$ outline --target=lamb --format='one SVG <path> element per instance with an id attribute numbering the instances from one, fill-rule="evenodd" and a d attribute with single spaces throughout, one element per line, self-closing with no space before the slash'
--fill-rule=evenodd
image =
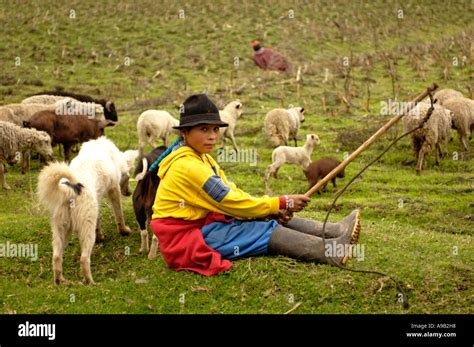
<path id="1" fill-rule="evenodd" d="M 304 168 L 304 173 L 309 183 L 309 187 L 310 189 L 318 182 L 326 176 L 342 162 L 335 159 L 326 157 L 318 160 L 314 161 L 305 169 Z M 344 169 L 331 179 L 334 188 L 336 188 L 336 178 L 344 178 L 345 176 Z M 322 187 L 322 191 L 326 191 L 326 184 Z M 321 194 L 321 190 L 317 190 L 318 194 Z"/>
<path id="2" fill-rule="evenodd" d="M 179 125 L 179 121 L 166 111 L 154 110 L 147 110 L 141 114 L 137 122 L 137 127 L 139 143 L 139 158 L 143 156 L 144 148 L 148 142 L 152 147 L 157 148 L 156 139 L 161 138 L 164 142 L 164 146 L 168 146 L 168 137 L 173 130 L 173 127 Z"/>
<path id="3" fill-rule="evenodd" d="M 148 252 L 149 248 L 147 225 L 147 220 L 151 221 L 153 211 L 152 209 L 160 180 L 158 176 L 158 166 L 152 171 L 148 173 L 148 169 L 168 147 L 162 146 L 155 148 L 155 149 L 144 156 L 135 169 L 135 178 L 138 182 L 133 194 L 133 203 L 135 215 L 140 228 L 141 242 L 140 252 Z M 158 247 L 158 238 L 153 233 L 152 242 L 152 246 L 147 257 L 150 259 L 155 259 Z"/>
<path id="4" fill-rule="evenodd" d="M 441 106 L 435 105 L 432 115 L 423 127 L 411 134 L 412 140 L 412 144 L 417 162 L 416 171 L 419 176 L 423 168 L 425 156 L 435 147 L 436 164 L 439 165 L 439 157 L 443 155 L 441 145 L 444 147 L 444 155 L 447 156 L 448 154 L 447 144 L 450 137 L 450 130 L 452 126 L 452 112 Z M 421 102 L 406 115 L 403 119 L 403 123 L 405 131 L 410 131 L 417 127 L 421 122 L 427 113 L 430 107 L 430 103 Z"/>
<path id="5" fill-rule="evenodd" d="M 222 140 L 222 147 L 224 147 L 226 138 L 229 138 L 232 142 L 235 151 L 239 150 L 238 149 L 235 139 L 234 134 L 237 120 L 242 114 L 242 104 L 239 99 L 231 102 L 225 106 L 224 110 L 219 111 L 221 119 L 225 122 L 229 124 L 228 127 L 220 127 L 220 133 Z"/>
<path id="6" fill-rule="evenodd" d="M 278 147 L 273 151 L 272 156 L 272 164 L 268 166 L 265 175 L 265 186 L 268 187 L 268 180 L 271 174 L 277 179 L 277 174 L 279 169 L 283 164 L 287 163 L 291 164 L 300 165 L 304 169 L 310 165 L 311 161 L 311 156 L 314 146 L 320 145 L 320 140 L 318 136 L 314 134 L 308 134 L 306 137 L 306 142 L 303 147 L 296 147 L 282 146 Z"/>
<path id="7" fill-rule="evenodd" d="M 0 183 L 3 189 L 10 189 L 6 182 L 4 173 L 5 171 L 4 162 L 13 163 L 17 161 L 20 153 L 29 150 L 33 150 L 46 157 L 52 160 L 53 158 L 53 152 L 51 144 L 51 138 L 47 133 L 33 129 L 25 129 L 11 123 L 0 121 Z"/>
<path id="8" fill-rule="evenodd" d="M 104 108 L 105 119 L 113 121 L 117 121 L 118 119 L 117 113 L 115 105 L 112 101 L 104 99 L 97 99 L 87 95 L 77 94 L 69 92 L 61 91 L 58 90 L 54 91 L 43 91 L 34 95 L 53 95 L 58 96 L 69 97 L 82 102 L 100 104 Z"/>
<path id="9" fill-rule="evenodd" d="M 86 116 L 73 116 L 57 115 L 53 112 L 49 111 L 41 111 L 32 116 L 29 120 L 22 123 L 25 128 L 33 128 L 47 132 L 50 136 L 52 140 L 52 145 L 63 144 L 66 163 L 70 161 L 70 149 L 72 145 L 82 143 L 103 136 L 105 127 L 115 125 L 111 122 L 107 123 L 93 119 L 90 119 Z"/>
<path id="10" fill-rule="evenodd" d="M 104 113 L 104 109 L 102 105 L 96 103 L 86 102 L 81 102 L 75 99 L 68 97 L 63 96 L 47 95 L 36 95 L 27 98 L 22 101 L 21 104 L 43 104 L 47 105 L 54 104 L 61 106 L 56 108 L 56 113 L 66 115 L 83 115 L 96 119 L 101 120 L 105 122 L 106 118 Z"/>
<path id="11" fill-rule="evenodd" d="M 297 145 L 297 135 L 301 125 L 304 121 L 304 108 L 300 107 L 295 107 L 288 109 L 280 109 L 282 108 L 275 109 L 267 113 L 264 122 L 264 127 L 266 135 L 268 136 L 273 147 L 277 147 L 284 144 L 287 147 L 289 139 L 294 139 L 296 147 Z"/>
<path id="12" fill-rule="evenodd" d="M 451 98 L 445 102 L 444 107 L 451 111 L 453 114 L 453 128 L 457 130 L 459 137 L 459 139 L 466 152 L 468 149 L 468 141 L 467 139 L 469 135 L 469 141 L 474 135 L 474 101 L 463 97 L 455 97 Z"/>
<path id="13" fill-rule="evenodd" d="M 94 284 L 90 266 L 91 253 L 96 240 L 99 241 L 103 240 L 104 236 L 100 228 L 99 217 L 99 208 L 102 197 L 106 194 L 111 203 L 120 235 L 128 235 L 131 231 L 129 227 L 125 225 L 121 202 L 121 193 L 126 196 L 131 195 L 129 183 L 130 172 L 139 151 L 131 151 L 121 152 L 106 136 L 98 139 L 89 141 L 83 144 L 78 156 L 68 165 L 63 162 L 56 162 L 49 165 L 40 172 L 38 179 L 38 195 L 40 203 L 50 210 L 53 239 L 53 257 L 52 264 L 55 284 L 60 284 L 66 281 L 63 276 L 62 265 L 63 254 L 71 232 L 78 232 L 81 249 L 81 268 L 86 284 Z"/>
<path id="14" fill-rule="evenodd" d="M 433 97 L 438 100 L 437 104 L 443 106 L 444 106 L 445 102 L 452 98 L 463 97 L 463 95 L 461 92 L 451 89 L 445 88 L 447 89 L 442 89 L 436 92 Z M 429 100 L 425 100 L 428 101 L 429 103 Z"/>

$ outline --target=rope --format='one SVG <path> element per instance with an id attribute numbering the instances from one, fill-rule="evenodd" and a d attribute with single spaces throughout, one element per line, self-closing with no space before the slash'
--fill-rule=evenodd
<path id="1" fill-rule="evenodd" d="M 430 117 L 434 109 L 434 102 L 431 93 L 429 94 L 431 105 L 426 115 L 423 119 L 419 126 L 403 134 L 397 138 L 373 160 L 362 169 L 337 193 L 326 215 L 323 226 L 322 237 L 324 249 L 326 244 L 325 231 L 327 222 L 330 214 L 339 198 L 356 179 L 378 160 L 394 145 L 401 139 L 410 134 L 423 127 Z M 400 281 L 393 276 L 392 276 L 380 271 L 348 268 L 336 263 L 332 258 L 328 258 L 333 265 L 341 269 L 354 272 L 372 274 L 387 277 L 395 283 L 402 296 L 403 309 L 408 309 L 409 307 L 408 298 L 404 289 Z"/>
<path id="2" fill-rule="evenodd" d="M 178 148 L 175 147 L 180 147 L 183 142 L 183 138 L 181 135 L 173 144 L 166 149 L 150 167 L 148 171 L 149 172 L 153 172 L 163 159 L 168 155 L 174 150 Z"/>

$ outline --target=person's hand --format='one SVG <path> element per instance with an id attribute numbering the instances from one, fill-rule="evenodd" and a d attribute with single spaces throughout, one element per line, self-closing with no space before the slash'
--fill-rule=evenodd
<path id="1" fill-rule="evenodd" d="M 286 224 L 290 221 L 293 216 L 293 213 L 286 210 L 279 210 L 278 218 L 278 222 L 281 224 Z"/>
<path id="2" fill-rule="evenodd" d="M 298 212 L 303 210 L 308 204 L 310 200 L 310 198 L 304 195 L 300 194 L 296 195 L 290 195 L 288 196 L 287 209 L 289 212 Z"/>

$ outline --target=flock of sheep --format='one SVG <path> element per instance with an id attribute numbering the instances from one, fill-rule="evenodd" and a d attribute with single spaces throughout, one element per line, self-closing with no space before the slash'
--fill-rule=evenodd
<path id="1" fill-rule="evenodd" d="M 467 138 L 471 139 L 474 133 L 474 101 L 464 97 L 461 92 L 451 89 L 443 89 L 434 94 L 434 98 L 437 102 L 434 110 L 430 118 L 423 127 L 412 133 L 412 146 L 415 154 L 416 166 L 416 171 L 419 176 L 426 162 L 425 158 L 434 148 L 436 159 L 436 164 L 439 164 L 439 159 L 448 156 L 448 140 L 452 139 L 452 129 L 456 129 L 461 143 L 464 149 L 468 151 L 468 143 Z M 403 119 L 404 130 L 409 131 L 419 126 L 431 105 L 430 101 L 426 99 L 414 108 Z"/>
<path id="2" fill-rule="evenodd" d="M 121 209 L 120 194 L 129 195 L 128 179 L 136 158 L 141 158 L 135 171 L 137 183 L 133 198 L 135 213 L 140 227 L 142 241 L 141 252 L 149 251 L 146 222 L 151 216 L 151 208 L 159 181 L 155 172 L 148 173 L 148 168 L 169 144 L 169 138 L 179 121 L 166 111 L 149 110 L 142 113 L 137 121 L 138 151 L 120 152 L 112 142 L 103 136 L 106 127 L 114 125 L 118 118 L 114 103 L 108 100 L 98 99 L 85 95 L 54 91 L 41 93 L 27 98 L 19 104 L 0 106 L 0 188 L 10 189 L 5 179 L 6 164 L 13 164 L 22 159 L 22 172 L 28 169 L 31 152 L 39 154 L 42 159 L 53 160 L 53 145 L 63 145 L 66 163 L 70 161 L 70 153 L 77 145 L 84 143 L 79 153 L 69 166 L 65 163 L 54 163 L 41 171 L 39 185 L 40 200 L 51 209 L 53 233 L 53 266 L 56 284 L 62 281 L 62 253 L 64 249 L 64 238 L 56 233 L 65 215 L 55 216 L 60 210 L 57 204 L 64 203 L 67 210 L 70 196 L 80 197 L 82 191 L 95 187 L 91 199 L 84 207 L 96 206 L 94 214 L 84 211 L 77 216 L 75 231 L 84 239 L 84 257 L 81 256 L 81 266 L 87 282 L 93 282 L 90 270 L 90 255 L 94 241 L 103 239 L 98 218 L 98 202 L 106 194 L 112 202 L 119 230 L 123 234 L 128 234 L 131 230 L 125 225 Z M 294 107 L 289 109 L 277 108 L 267 113 L 264 120 L 264 131 L 274 150 L 272 154 L 272 162 L 265 171 L 264 181 L 267 192 L 270 175 L 276 178 L 279 168 L 285 164 L 300 165 L 311 187 L 335 168 L 341 162 L 332 158 L 321 158 L 315 161 L 311 160 L 313 149 L 321 143 L 317 134 L 307 134 L 305 144 L 297 148 L 297 138 L 301 125 L 304 121 L 304 107 Z M 438 100 L 430 118 L 424 126 L 412 133 L 412 143 L 417 163 L 416 172 L 420 173 L 430 151 L 435 149 L 436 161 L 447 156 L 447 143 L 452 137 L 452 129 L 456 129 L 463 148 L 468 150 L 468 139 L 474 134 L 474 101 L 451 89 L 442 89 L 433 96 Z M 223 148 L 227 139 L 231 141 L 233 148 L 239 150 L 235 136 L 237 121 L 243 111 L 241 102 L 236 100 L 229 103 L 220 113 L 222 120 L 230 125 L 220 129 Z M 402 120 L 406 131 L 416 128 L 423 119 L 430 107 L 430 102 L 425 100 L 412 109 Z M 157 239 L 154 238 L 149 258 L 156 257 Z M 144 150 L 148 143 L 155 149 L 147 154 Z M 86 233 L 83 225 L 86 218 L 90 222 Z M 164 142 L 164 147 L 157 144 L 160 139 Z M 295 147 L 289 146 L 290 140 L 294 141 Z M 336 177 L 344 177 L 343 171 Z M 336 186 L 335 177 L 331 182 Z"/>
<path id="3" fill-rule="evenodd" d="M 31 151 L 37 152 L 43 156 L 51 158 L 52 152 L 49 147 L 45 132 L 49 135 L 52 146 L 59 144 L 63 145 L 66 162 L 70 162 L 70 152 L 76 145 L 103 135 L 106 127 L 114 125 L 117 115 L 114 103 L 108 100 L 94 98 L 84 95 L 56 91 L 43 92 L 25 99 L 19 104 L 0 106 L 0 184 L 2 188 L 9 189 L 5 176 L 5 163 L 13 164 L 22 158 L 22 172 L 27 171 Z M 468 137 L 471 138 L 474 130 L 474 101 L 463 96 L 460 92 L 450 89 L 444 89 L 437 92 L 434 96 L 438 101 L 431 117 L 427 124 L 412 135 L 412 142 L 417 164 L 416 168 L 418 175 L 423 168 L 427 154 L 434 149 L 438 165 L 440 157 L 447 156 L 447 141 L 452 138 L 451 128 L 456 129 L 464 150 L 468 149 Z M 314 134 L 303 147 L 288 147 L 290 139 L 295 142 L 302 122 L 304 122 L 304 108 L 295 107 L 288 109 L 274 109 L 267 113 L 264 122 L 264 130 L 272 146 L 277 147 L 272 155 L 272 163 L 266 171 L 264 181 L 267 188 L 270 175 L 276 176 L 279 168 L 286 163 L 299 165 L 306 171 L 310 165 L 312 149 L 319 144 L 319 138 Z M 139 157 L 143 157 L 145 145 L 149 144 L 155 148 L 160 138 L 167 147 L 169 137 L 178 121 L 166 111 L 148 110 L 141 114 L 137 123 L 139 145 Z M 234 149 L 238 150 L 235 134 L 237 119 L 242 115 L 242 103 L 237 100 L 229 103 L 221 112 L 221 118 L 230 125 L 221 129 L 222 147 L 229 138 Z M 415 107 L 403 121 L 405 130 L 410 130 L 418 126 L 429 108 L 429 99 Z M 310 172 L 305 172 L 306 176 L 315 176 Z M 64 117 L 67 115 L 76 115 L 73 117 Z"/>
<path id="4" fill-rule="evenodd" d="M 50 159 L 53 155 L 52 146 L 59 144 L 63 145 L 66 162 L 70 159 L 70 150 L 73 146 L 104 135 L 104 127 L 113 125 L 112 121 L 117 121 L 117 114 L 113 102 L 101 99 L 94 99 L 88 96 L 70 93 L 64 93 L 56 92 L 45 92 L 25 99 L 19 104 L 11 104 L 0 107 L 0 187 L 6 189 L 10 188 L 6 182 L 5 173 L 6 168 L 5 163 L 13 164 L 22 159 L 22 173 L 25 173 L 29 166 L 30 155 L 32 151 Z M 65 94 L 63 95 L 50 95 L 52 94 Z"/>

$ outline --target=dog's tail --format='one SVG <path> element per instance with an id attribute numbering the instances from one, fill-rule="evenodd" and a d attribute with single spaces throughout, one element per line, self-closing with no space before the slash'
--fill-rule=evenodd
<path id="1" fill-rule="evenodd" d="M 84 187 L 85 186 L 78 181 L 73 172 L 65 162 L 54 162 L 43 168 L 40 173 L 38 179 L 38 195 L 40 203 L 51 210 L 53 210 L 59 206 L 66 203 L 70 204 L 74 204 L 76 197 L 80 195 Z"/>

